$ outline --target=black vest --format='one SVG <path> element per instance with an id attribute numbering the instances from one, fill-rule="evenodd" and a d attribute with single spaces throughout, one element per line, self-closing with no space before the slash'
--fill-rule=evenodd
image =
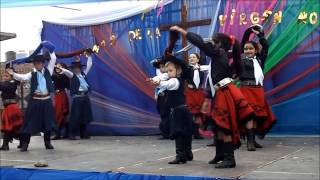
<path id="1" fill-rule="evenodd" d="M 196 87 L 193 81 L 194 73 L 193 67 L 191 66 L 187 67 L 189 68 L 189 72 L 190 74 L 189 78 L 186 79 L 187 83 L 192 85 L 194 88 Z M 205 74 L 204 72 L 199 70 L 200 83 L 198 88 L 201 88 L 203 83 Z"/>
<path id="2" fill-rule="evenodd" d="M 240 77 L 239 75 L 240 80 L 244 81 L 253 80 L 254 82 L 255 78 L 254 73 L 254 69 L 253 60 L 249 59 L 245 57 L 242 57 L 242 58 L 240 62 Z M 257 58 L 258 61 L 261 67 L 261 61 Z"/>
<path id="3" fill-rule="evenodd" d="M 51 77 L 50 73 L 47 68 L 43 68 L 45 69 L 44 73 L 44 77 L 46 81 L 46 87 L 48 91 L 48 93 L 50 93 L 54 92 L 54 88 Z M 34 71 L 30 74 L 32 74 L 31 79 L 31 92 L 29 93 L 34 94 L 38 86 L 37 74 L 38 73 Z"/>
<path id="4" fill-rule="evenodd" d="M 74 74 L 70 81 L 70 94 L 73 95 L 79 93 L 80 82 L 76 74 Z M 88 89 L 89 92 L 90 90 L 90 86 L 89 84 L 86 76 L 85 73 L 81 72 L 82 75 L 89 86 Z"/>
<path id="5" fill-rule="evenodd" d="M 184 105 L 185 103 L 184 86 L 184 82 L 182 78 L 178 78 L 179 82 L 179 88 L 176 90 L 168 90 L 166 91 L 167 95 L 167 104 L 169 108 L 173 108 L 178 106 L 180 105 Z"/>

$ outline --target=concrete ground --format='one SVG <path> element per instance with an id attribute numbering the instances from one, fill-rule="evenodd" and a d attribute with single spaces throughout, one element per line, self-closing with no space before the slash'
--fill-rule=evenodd
<path id="1" fill-rule="evenodd" d="M 7 152 L 0 152 L 1 166 L 12 166 L 19 167 L 34 168 L 33 164 L 42 159 L 47 161 L 50 169 L 56 169 L 90 171 L 108 171 L 151 174 L 199 176 L 230 177 L 265 180 L 273 179 L 278 180 L 314 180 L 319 179 L 319 137 L 268 137 L 260 143 L 265 147 L 254 152 L 247 152 L 245 144 L 235 152 L 237 167 L 233 169 L 216 169 L 211 165 L 206 163 L 213 158 L 214 152 L 214 147 L 206 147 L 206 144 L 210 143 L 210 139 L 193 141 L 194 161 L 188 163 L 184 165 L 170 165 L 166 163 L 173 159 L 175 154 L 174 145 L 174 141 L 164 140 L 158 140 L 156 136 L 133 136 L 129 137 L 121 136 L 116 137 L 94 137 L 89 140 L 78 140 L 74 141 L 64 140 L 54 141 L 55 150 L 44 150 L 42 137 L 32 137 L 31 143 L 28 152 L 20 152 L 16 148 L 18 142 L 14 141 L 11 145 L 11 150 Z"/>

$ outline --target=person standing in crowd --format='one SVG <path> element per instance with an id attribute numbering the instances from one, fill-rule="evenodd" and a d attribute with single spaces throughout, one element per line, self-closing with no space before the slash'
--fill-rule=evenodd
<path id="1" fill-rule="evenodd" d="M 256 142 L 255 137 L 256 132 L 262 139 L 266 134 L 277 120 L 266 100 L 265 97 L 263 85 L 264 76 L 263 72 L 263 68 L 267 58 L 268 52 L 268 43 L 264 36 L 263 28 L 259 25 L 253 25 L 245 31 L 242 41 L 243 53 L 240 61 L 236 61 L 234 62 L 237 74 L 240 81 L 240 89 L 246 99 L 254 110 L 255 118 L 247 122 L 246 126 L 246 130 L 243 130 L 246 135 L 247 139 L 247 147 L 248 151 L 254 151 L 258 148 L 262 148 L 262 146 Z M 253 32 L 259 39 L 260 44 L 262 48 L 260 49 L 258 44 L 254 41 L 249 41 L 249 37 Z"/>
<path id="2" fill-rule="evenodd" d="M 59 73 L 61 73 L 61 69 L 59 68 L 67 68 L 66 64 L 62 63 L 57 63 L 56 66 L 54 74 L 52 75 L 52 79 L 54 83 L 55 92 L 54 101 L 54 106 L 57 123 L 58 127 L 52 140 L 57 140 L 61 138 L 61 133 L 63 129 L 65 130 L 65 134 L 64 134 L 63 138 L 68 138 L 69 136 L 69 126 L 67 121 L 67 117 L 69 113 L 69 99 L 66 90 L 69 89 L 70 84 L 69 79 L 66 75 L 62 74 Z"/>
<path id="3" fill-rule="evenodd" d="M 0 88 L 1 96 L 4 107 L 4 109 L 1 115 L 1 130 L 3 133 L 3 140 L 2 145 L 0 148 L 0 150 L 4 151 L 8 151 L 9 149 L 9 143 L 12 142 L 13 138 L 14 138 L 18 139 L 20 135 L 20 129 L 23 123 L 23 114 L 17 103 L 17 97 L 16 92 L 18 84 L 18 81 L 14 80 L 12 75 L 11 75 L 6 71 L 10 69 L 11 69 L 9 65 L 10 64 L 7 64 L 3 76 L 4 81 L 0 81 Z"/>
<path id="4" fill-rule="evenodd" d="M 194 33 L 185 30 L 177 26 L 173 26 L 169 30 L 177 31 L 186 37 L 188 41 L 195 45 L 209 57 L 211 58 L 209 74 L 209 81 L 211 90 L 214 94 L 213 99 L 213 107 L 212 116 L 216 126 L 217 131 L 216 154 L 215 158 L 208 163 L 211 164 L 216 164 L 214 168 L 234 168 L 236 165 L 234 154 L 234 149 L 238 148 L 241 145 L 240 140 L 240 134 L 239 125 L 245 123 L 253 117 L 253 110 L 245 99 L 240 90 L 233 83 L 233 72 L 232 68 L 229 64 L 228 52 L 232 50 L 232 55 L 233 59 L 240 59 L 240 44 L 234 37 L 219 33 L 213 35 L 211 43 L 205 43 L 202 37 Z"/>
<path id="5" fill-rule="evenodd" d="M 199 126 L 203 124 L 204 118 L 203 114 L 201 112 L 201 108 L 203 104 L 205 96 L 202 86 L 204 78 L 204 72 L 200 71 L 200 56 L 196 53 L 191 53 L 189 56 L 189 66 L 191 75 L 189 76 L 193 78 L 191 78 L 187 79 L 187 85 L 185 90 L 186 102 L 190 112 L 192 113 L 193 117 L 193 125 L 194 131 L 193 133 L 194 139 L 203 139 L 199 132 Z"/>
<path id="6" fill-rule="evenodd" d="M 90 137 L 87 131 L 87 125 L 93 121 L 93 117 L 90 100 L 88 94 L 90 91 L 90 87 L 87 78 L 87 76 L 91 69 L 92 65 L 92 57 L 91 57 L 93 53 L 92 49 L 88 49 L 84 52 L 88 55 L 86 68 L 83 72 L 81 62 L 79 57 L 73 62 L 71 66 L 72 72 L 65 68 L 60 67 L 61 73 L 66 75 L 70 80 L 70 94 L 72 98 L 72 102 L 69 123 L 70 127 L 70 131 L 69 140 L 76 140 L 76 136 L 77 132 L 80 132 L 80 139 L 89 139 Z"/>
<path id="7" fill-rule="evenodd" d="M 184 80 L 182 76 L 183 70 L 187 68 L 187 66 L 183 61 L 178 59 L 168 54 L 165 58 L 166 63 L 165 65 L 169 78 L 168 80 L 152 80 L 151 82 L 158 87 L 167 91 L 167 104 L 170 109 L 170 138 L 175 139 L 176 149 L 176 158 L 172 161 L 168 164 L 183 164 L 189 161 L 193 160 L 193 155 L 191 150 L 192 138 L 192 116 L 187 107 L 185 103 L 184 88 Z"/>
<path id="8" fill-rule="evenodd" d="M 161 121 L 159 125 L 159 128 L 161 132 L 162 137 L 158 139 L 162 140 L 169 139 L 169 135 L 170 131 L 169 126 L 169 118 L 170 110 L 168 109 L 167 102 L 167 94 L 165 90 L 166 89 L 156 88 L 156 93 L 155 98 L 157 102 L 157 109 L 160 115 Z M 166 80 L 168 79 L 168 75 L 166 72 L 164 59 L 157 59 L 152 63 L 153 65 L 156 69 L 156 76 L 151 79 L 151 80 L 155 81 Z"/>
<path id="9" fill-rule="evenodd" d="M 13 75 L 13 78 L 19 81 L 31 81 L 30 99 L 28 102 L 28 106 L 25 113 L 25 120 L 22 127 L 21 134 L 21 147 L 20 151 L 27 151 L 30 141 L 31 135 L 36 133 L 43 132 L 44 134 L 44 144 L 46 149 L 55 149 L 51 143 L 51 131 L 56 128 L 55 119 L 55 115 L 53 105 L 50 94 L 54 92 L 54 88 L 51 77 L 53 73 L 56 60 L 55 52 L 53 52 L 54 46 L 50 42 L 44 41 L 43 46 L 50 50 L 50 54 L 40 55 L 36 55 L 30 58 L 30 62 L 32 62 L 34 66 L 34 70 L 26 74 L 18 74 L 9 69 L 8 72 L 9 74 Z M 48 66 L 46 68 L 44 65 L 46 60 L 49 60 Z"/>

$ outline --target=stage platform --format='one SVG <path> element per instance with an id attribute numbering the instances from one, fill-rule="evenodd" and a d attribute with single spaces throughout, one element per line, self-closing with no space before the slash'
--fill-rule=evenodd
<path id="1" fill-rule="evenodd" d="M 106 171 L 145 174 L 170 175 L 213 177 L 219 177 L 249 179 L 259 179 L 264 180 L 271 179 L 282 180 L 286 179 L 297 180 L 314 180 L 319 179 L 319 136 L 308 136 L 304 137 L 300 136 L 286 137 L 272 136 L 267 138 L 260 143 L 265 147 L 254 152 L 248 152 L 244 143 L 235 153 L 237 163 L 237 167 L 233 169 L 215 169 L 214 166 L 207 163 L 214 155 L 214 147 L 207 147 L 206 144 L 210 143 L 211 139 L 199 140 L 193 140 L 194 161 L 188 163 L 183 165 L 170 165 L 166 163 L 173 159 L 175 153 L 174 142 L 169 140 L 158 140 L 158 136 L 131 136 L 93 137 L 89 140 L 75 140 L 77 141 L 64 140 L 52 141 L 56 150 L 45 150 L 43 144 L 43 138 L 38 136 L 32 138 L 28 152 L 20 152 L 16 147 L 19 142 L 15 141 L 11 145 L 11 150 L 7 152 L 0 151 L 1 159 L 1 166 L 12 166 L 16 168 L 35 168 L 33 164 L 42 159 L 47 161 L 49 165 L 48 169 L 108 172 Z"/>

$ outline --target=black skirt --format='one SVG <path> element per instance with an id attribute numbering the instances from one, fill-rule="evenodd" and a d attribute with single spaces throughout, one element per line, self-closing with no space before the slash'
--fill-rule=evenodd
<path id="1" fill-rule="evenodd" d="M 180 107 L 173 108 L 171 109 L 170 114 L 170 138 L 173 139 L 177 136 L 188 136 L 192 135 L 193 131 L 192 120 L 192 115 L 188 109 L 187 110 L 187 106 L 178 106 Z"/>
<path id="2" fill-rule="evenodd" d="M 86 125 L 91 122 L 93 121 L 93 117 L 92 112 L 90 99 L 89 99 L 88 95 L 84 95 L 86 96 L 73 97 L 72 102 L 72 104 L 70 118 L 69 122 L 71 127 L 77 127 L 81 125 Z"/>
<path id="3" fill-rule="evenodd" d="M 24 123 L 22 127 L 22 133 L 35 134 L 35 133 L 44 132 L 48 132 L 54 130 L 56 127 L 56 123 L 54 110 L 52 101 L 51 99 L 41 100 L 31 98 L 28 104 L 28 106 L 25 113 L 25 119 Z"/>

